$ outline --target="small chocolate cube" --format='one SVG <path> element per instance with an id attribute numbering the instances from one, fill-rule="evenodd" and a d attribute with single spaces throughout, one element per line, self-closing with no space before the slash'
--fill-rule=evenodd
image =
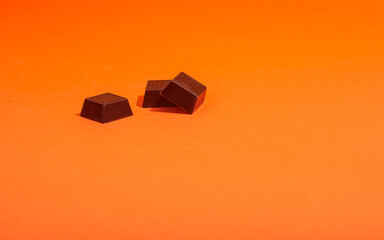
<path id="1" fill-rule="evenodd" d="M 172 103 L 159 94 L 164 88 L 164 87 L 168 85 L 171 80 L 151 80 L 147 82 L 142 108 L 150 108 L 171 107 L 176 107 L 176 105 Z"/>
<path id="2" fill-rule="evenodd" d="M 185 110 L 187 113 L 192 114 L 204 101 L 206 93 L 207 87 L 202 84 L 194 79 L 183 72 L 180 73 L 159 93 L 164 97 L 171 102 L 175 104 L 179 107 Z"/>
<path id="3" fill-rule="evenodd" d="M 109 93 L 105 93 L 103 94 L 87 98 L 84 101 L 83 107 L 81 112 L 81 116 L 101 123 L 105 123 L 133 115 L 128 101 L 126 98 Z"/>

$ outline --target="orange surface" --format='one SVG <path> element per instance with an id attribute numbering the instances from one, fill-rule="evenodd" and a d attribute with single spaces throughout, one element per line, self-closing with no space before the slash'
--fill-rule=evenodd
<path id="1" fill-rule="evenodd" d="M 70 1 L 2 1 L 0 9 L 0 240 L 27 239 L 157 239 L 296 239 L 384 239 L 384 80 L 384 1 L 233 1 Z M 184 71 L 208 86 L 206 102 L 192 115 L 140 108 L 137 104 L 138 98 L 143 95 L 147 79 L 172 79 L 179 71 Z M 109 91 L 127 97 L 135 116 L 104 125 L 79 117 L 84 98 Z"/>

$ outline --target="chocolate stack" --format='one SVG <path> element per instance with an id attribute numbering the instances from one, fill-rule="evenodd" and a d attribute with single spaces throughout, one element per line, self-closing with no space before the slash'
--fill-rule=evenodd
<path id="1" fill-rule="evenodd" d="M 206 93 L 207 87 L 202 84 L 183 72 L 181 72 L 172 80 L 154 80 L 148 81 L 146 89 L 143 103 L 143 107 L 147 108 L 170 107 L 174 107 L 176 106 L 183 110 L 187 113 L 192 114 L 204 101 Z"/>

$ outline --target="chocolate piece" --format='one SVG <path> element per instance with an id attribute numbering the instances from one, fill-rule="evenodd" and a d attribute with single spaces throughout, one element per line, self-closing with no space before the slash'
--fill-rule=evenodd
<path id="1" fill-rule="evenodd" d="M 81 113 L 81 116 L 101 123 L 105 123 L 133 115 L 128 101 L 126 98 L 122 97 L 109 93 L 106 93 L 99 95 L 85 99 Z"/>
<path id="2" fill-rule="evenodd" d="M 176 105 L 172 103 L 160 95 L 160 93 L 164 88 L 164 87 L 168 85 L 171 80 L 151 80 L 147 82 L 142 108 L 149 108 L 170 107 L 176 107 Z"/>
<path id="3" fill-rule="evenodd" d="M 205 96 L 207 87 L 197 81 L 183 72 L 180 73 L 159 93 L 164 97 L 171 102 L 175 104 L 179 107 L 183 109 L 187 112 L 191 114 L 203 103 Z"/>

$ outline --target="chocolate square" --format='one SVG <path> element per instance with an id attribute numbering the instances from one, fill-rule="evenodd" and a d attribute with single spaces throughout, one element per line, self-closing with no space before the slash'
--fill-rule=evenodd
<path id="1" fill-rule="evenodd" d="M 172 103 L 159 94 L 164 88 L 166 86 L 172 81 L 170 80 L 149 80 L 147 83 L 142 107 L 145 108 L 150 108 L 171 107 L 176 107 L 176 105 Z"/>
<path id="2" fill-rule="evenodd" d="M 108 93 L 103 94 L 87 98 L 84 101 L 83 107 L 80 115 L 85 118 L 87 118 L 101 123 L 105 123 L 133 115 L 128 101 L 126 98 L 114 94 Z"/>
<path id="3" fill-rule="evenodd" d="M 187 113 L 192 114 L 204 101 L 206 93 L 207 87 L 202 84 L 183 72 L 180 73 L 159 93 L 164 97 L 171 102 L 175 104 L 179 107 L 185 110 Z"/>

